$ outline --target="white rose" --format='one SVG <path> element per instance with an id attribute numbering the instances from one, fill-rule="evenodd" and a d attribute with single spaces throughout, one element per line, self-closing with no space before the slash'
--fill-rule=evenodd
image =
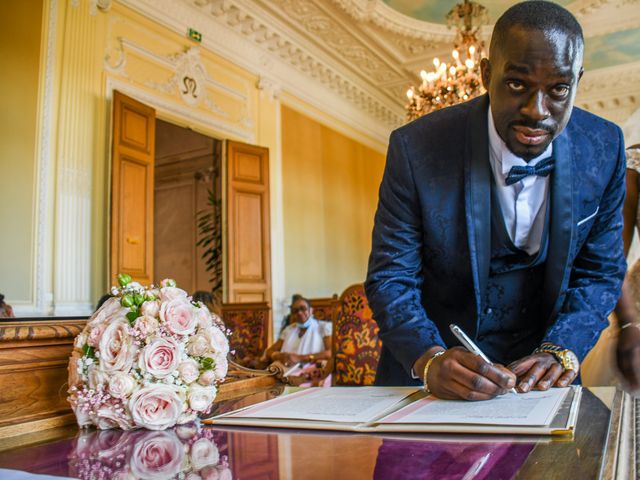
<path id="1" fill-rule="evenodd" d="M 181 390 L 174 386 L 163 384 L 154 384 L 136 391 L 129 400 L 129 407 L 132 418 L 136 426 L 153 430 L 162 430 L 174 426 L 179 417 L 183 412 L 183 403 Z"/>
<path id="2" fill-rule="evenodd" d="M 216 395 L 216 388 L 213 386 L 203 386 L 196 383 L 190 386 L 188 396 L 189 405 L 192 410 L 200 412 L 206 411 L 210 406 Z"/>
<path id="3" fill-rule="evenodd" d="M 226 355 L 218 354 L 215 358 L 215 366 L 213 371 L 217 380 L 222 380 L 226 377 L 228 369 L 228 363 Z"/>
<path id="4" fill-rule="evenodd" d="M 90 389 L 98 389 L 98 388 L 106 385 L 109 381 L 109 377 L 108 373 L 101 369 L 100 369 L 98 365 L 91 365 L 88 369 L 88 383 Z"/>
<path id="5" fill-rule="evenodd" d="M 207 466 L 213 465 L 213 466 L 217 465 L 220 459 L 219 452 L 215 444 L 206 438 L 202 438 L 193 443 L 190 453 L 191 462 L 194 470 L 200 470 Z"/>
<path id="6" fill-rule="evenodd" d="M 89 319 L 86 325 L 90 328 L 102 323 L 108 323 L 117 318 L 121 318 L 126 316 L 126 313 L 130 311 L 128 308 L 124 307 L 120 304 L 120 299 L 116 297 L 110 297 Z"/>
<path id="7" fill-rule="evenodd" d="M 108 391 L 112 397 L 123 399 L 129 396 L 137 385 L 137 383 L 132 376 L 123 372 L 117 372 L 110 377 L 108 384 Z"/>
<path id="8" fill-rule="evenodd" d="M 79 427 L 83 428 L 84 427 L 92 425 L 93 423 L 89 412 L 80 407 L 76 405 L 72 405 L 73 410 Z"/>
<path id="9" fill-rule="evenodd" d="M 157 317 L 159 313 L 160 307 L 160 302 L 156 301 L 145 301 L 140 308 L 141 313 L 148 316 L 153 317 Z"/>
<path id="10" fill-rule="evenodd" d="M 99 341 L 100 363 L 102 368 L 107 372 L 124 371 L 128 371 L 132 365 L 138 350 L 134 343 L 134 339 L 128 332 L 128 321 L 125 319 L 116 319 L 107 326 Z"/>
<path id="11" fill-rule="evenodd" d="M 98 429 L 105 430 L 113 428 L 119 428 L 123 430 L 131 430 L 134 426 L 130 418 L 124 413 L 123 409 L 119 410 L 112 405 L 102 405 L 96 412 L 95 424 Z"/>
<path id="12" fill-rule="evenodd" d="M 188 413 L 183 413 L 178 419 L 176 423 L 179 425 L 185 425 L 183 424 L 193 423 L 197 418 L 197 414 L 193 413 L 187 414 Z"/>
<path id="13" fill-rule="evenodd" d="M 197 357 L 202 357 L 209 353 L 210 347 L 210 342 L 208 337 L 203 333 L 198 333 L 190 338 L 187 345 L 187 352 L 191 355 Z"/>
<path id="14" fill-rule="evenodd" d="M 140 369 L 149 373 L 157 378 L 165 378 L 176 370 L 180 361 L 180 349 L 178 343 L 172 338 L 156 338 L 143 349 L 139 356 L 138 364 Z"/>
<path id="15" fill-rule="evenodd" d="M 218 327 L 212 326 L 212 327 L 205 329 L 204 332 L 208 339 L 210 347 L 214 352 L 220 352 L 226 355 L 229 351 L 229 345 L 228 340 L 226 336 Z"/>
<path id="16" fill-rule="evenodd" d="M 204 329 L 211 327 L 213 325 L 212 318 L 211 314 L 206 306 L 202 305 L 201 307 L 194 309 L 194 313 L 196 318 L 198 327 Z"/>
<path id="17" fill-rule="evenodd" d="M 192 383 L 198 379 L 200 373 L 198 364 L 194 359 L 189 359 L 182 362 L 178 365 L 178 371 L 184 383 L 188 384 Z"/>
<path id="18" fill-rule="evenodd" d="M 214 371 L 212 370 L 207 370 L 203 372 L 202 373 L 198 379 L 198 383 L 202 385 L 207 386 L 213 384 L 216 380 L 216 376 Z"/>

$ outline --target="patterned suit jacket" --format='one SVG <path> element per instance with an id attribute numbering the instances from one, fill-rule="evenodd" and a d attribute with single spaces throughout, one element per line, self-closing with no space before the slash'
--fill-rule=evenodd
<path id="1" fill-rule="evenodd" d="M 366 286 L 366 291 L 383 344 L 376 382 L 382 385 L 406 385 L 419 384 L 409 376 L 412 365 L 430 347 L 436 344 L 446 347 L 459 344 L 449 331 L 448 325 L 455 322 L 473 338 L 476 334 L 489 272 L 491 238 L 491 210 L 490 206 L 492 174 L 489 159 L 487 119 L 488 97 L 484 95 L 471 101 L 432 113 L 394 131 L 391 136 L 384 175 L 380 188 Z M 549 246 L 543 290 L 544 314 L 547 327 L 543 340 L 570 348 L 582 360 L 595 343 L 617 301 L 626 266 L 622 245 L 622 207 L 625 190 L 625 159 L 622 132 L 616 125 L 575 107 L 569 123 L 553 144 L 556 166 L 551 176 Z"/>

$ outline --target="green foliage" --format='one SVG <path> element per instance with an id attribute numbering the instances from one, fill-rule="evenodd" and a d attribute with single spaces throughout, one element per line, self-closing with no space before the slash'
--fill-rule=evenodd
<path id="1" fill-rule="evenodd" d="M 221 217 L 222 205 L 221 200 L 216 199 L 213 191 L 208 189 L 208 202 L 209 208 L 203 209 L 196 213 L 196 217 L 198 230 L 198 240 L 196 244 L 204 249 L 202 258 L 205 262 L 205 270 L 211 274 L 209 280 L 212 285 L 212 291 L 214 292 L 222 288 L 222 226 Z"/>
<path id="2" fill-rule="evenodd" d="M 214 359 L 207 357 L 200 357 L 200 365 L 203 371 L 204 370 L 210 370 L 214 368 L 215 368 L 215 363 Z"/>
<path id="3" fill-rule="evenodd" d="M 95 349 L 87 344 L 85 344 L 82 348 L 82 349 L 84 356 L 86 356 L 90 358 L 95 358 Z"/>
<path id="4" fill-rule="evenodd" d="M 132 325 L 133 325 L 136 319 L 140 316 L 139 313 L 138 309 L 134 310 L 131 310 L 133 311 L 127 313 L 126 316 L 131 326 Z"/>
<path id="5" fill-rule="evenodd" d="M 132 278 L 129 274 L 120 273 L 117 277 L 118 282 L 121 287 L 125 287 L 127 285 L 132 282 Z"/>

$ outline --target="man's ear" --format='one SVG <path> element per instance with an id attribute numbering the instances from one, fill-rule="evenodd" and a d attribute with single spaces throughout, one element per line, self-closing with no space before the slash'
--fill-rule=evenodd
<path id="1" fill-rule="evenodd" d="M 489 89 L 491 77 L 491 66 L 490 62 L 488 58 L 482 58 L 480 64 L 483 87 L 488 91 Z"/>

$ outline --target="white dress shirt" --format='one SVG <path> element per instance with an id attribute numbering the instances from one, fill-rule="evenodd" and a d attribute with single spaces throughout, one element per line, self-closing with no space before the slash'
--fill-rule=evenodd
<path id="1" fill-rule="evenodd" d="M 508 234 L 515 246 L 532 255 L 540 250 L 544 228 L 550 185 L 550 176 L 543 177 L 535 175 L 530 175 L 511 185 L 506 185 L 505 180 L 511 168 L 517 165 L 524 166 L 528 165 L 533 166 L 552 155 L 552 143 L 548 146 L 542 154 L 527 162 L 513 154 L 508 148 L 497 132 L 492 116 L 491 107 L 488 111 L 488 119 L 490 162 L 494 175 L 496 190 Z"/>

